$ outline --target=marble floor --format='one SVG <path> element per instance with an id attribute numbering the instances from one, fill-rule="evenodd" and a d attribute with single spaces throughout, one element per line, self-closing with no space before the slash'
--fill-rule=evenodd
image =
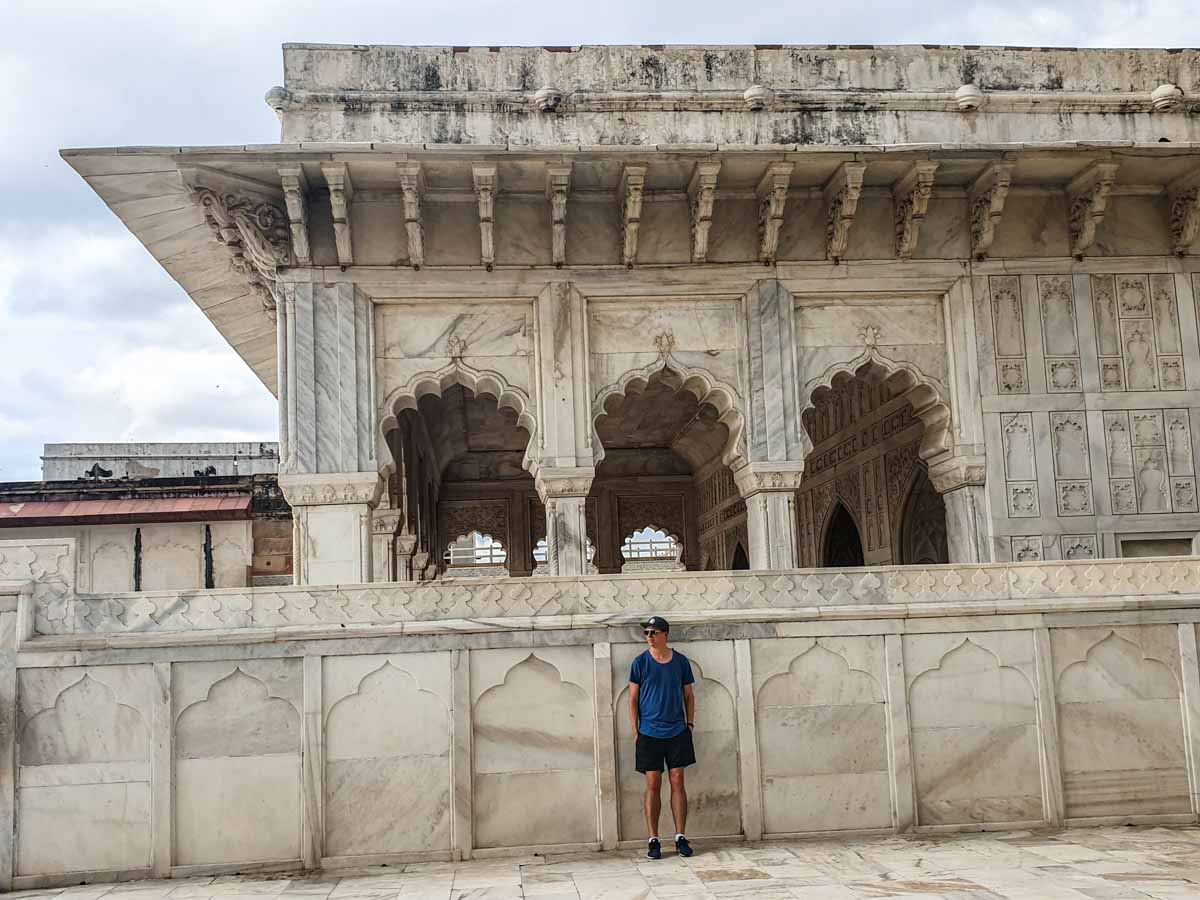
<path id="1" fill-rule="evenodd" d="M 650 900 L 654 898 L 813 898 L 819 900 L 878 898 L 981 900 L 985 898 L 1045 898 L 1049 900 L 1123 900 L 1127 898 L 1200 898 L 1200 827 L 1111 827 L 1052 832 L 1028 832 L 784 842 L 699 846 L 695 857 L 684 861 L 668 851 L 660 861 L 650 861 L 631 851 L 420 864 L 313 875 L 240 876 L 80 886 L 57 890 L 15 892 L 10 898 L 78 900 L 366 900 L 425 898 L 432 900 L 507 900 L 512 897 L 552 900 Z"/>

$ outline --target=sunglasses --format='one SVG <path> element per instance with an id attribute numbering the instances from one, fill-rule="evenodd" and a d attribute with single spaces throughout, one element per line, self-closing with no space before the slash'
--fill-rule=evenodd
<path id="1" fill-rule="evenodd" d="M 656 635 L 663 632 L 653 629 L 649 629 L 643 631 L 644 636 L 649 637 Z"/>

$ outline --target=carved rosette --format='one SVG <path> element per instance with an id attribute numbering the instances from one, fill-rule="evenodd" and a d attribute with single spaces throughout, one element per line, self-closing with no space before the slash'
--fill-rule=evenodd
<path id="1" fill-rule="evenodd" d="M 265 309 L 273 315 L 278 298 L 277 268 L 292 261 L 290 221 L 284 210 L 272 202 L 230 192 L 222 193 L 207 187 L 195 187 L 192 195 L 204 212 L 205 220 L 217 241 L 231 250 L 233 270 L 247 277 L 253 290 L 259 295 Z"/>

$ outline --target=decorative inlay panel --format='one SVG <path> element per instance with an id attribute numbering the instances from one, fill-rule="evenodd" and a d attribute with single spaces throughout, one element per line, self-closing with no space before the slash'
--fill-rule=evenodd
<path id="1" fill-rule="evenodd" d="M 1026 372 L 1024 326 L 1019 278 L 1015 276 L 990 276 L 989 281 L 999 391 L 1003 394 L 1028 393 L 1028 383 Z M 1056 316 L 1060 315 L 1064 305 L 1056 299 L 1052 304 Z"/>
<path id="2" fill-rule="evenodd" d="M 1173 275 L 1122 274 L 1118 275 L 1092 276 L 1090 280 L 1101 370 L 1101 386 L 1104 391 L 1184 390 L 1185 378 L 1178 308 Z"/>
<path id="3" fill-rule="evenodd" d="M 1099 556 L 1097 536 L 1093 534 L 1083 535 L 1062 535 L 1061 542 L 1062 559 L 1067 560 L 1094 559 Z"/>
<path id="4" fill-rule="evenodd" d="M 1044 557 L 1042 537 L 1036 536 L 1015 536 L 1011 538 L 1011 552 L 1013 562 L 1041 561 Z"/>

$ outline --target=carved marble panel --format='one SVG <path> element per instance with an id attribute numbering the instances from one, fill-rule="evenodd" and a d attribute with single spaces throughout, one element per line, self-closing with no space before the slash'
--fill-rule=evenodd
<path id="1" fill-rule="evenodd" d="M 1157 362 L 1153 344 L 1153 335 L 1147 320 L 1138 319 L 1130 320 L 1122 319 L 1121 324 L 1122 344 L 1123 348 L 1127 390 L 1155 390 L 1158 386 Z"/>
<path id="2" fill-rule="evenodd" d="M 1081 412 L 1059 412 L 1050 414 L 1050 424 L 1053 461 L 1056 478 L 1087 478 L 1090 472 L 1088 457 L 1088 438 L 1085 415 Z"/>
<path id="3" fill-rule="evenodd" d="M 1135 447 L 1159 446 L 1164 444 L 1164 434 L 1161 411 L 1155 410 L 1146 411 L 1140 410 L 1131 412 L 1132 424 L 1133 443 Z"/>
<path id="4" fill-rule="evenodd" d="M 204 526 L 199 524 L 173 525 L 156 524 L 141 526 L 142 538 L 142 590 L 200 589 L 204 587 Z"/>
<path id="5" fill-rule="evenodd" d="M 451 806 L 450 653 L 325 657 L 322 679 L 325 726 L 325 855 L 347 856 L 450 849 Z"/>
<path id="6" fill-rule="evenodd" d="M 1061 553 L 1063 560 L 1095 559 L 1099 556 L 1097 536 L 1093 534 L 1084 534 L 1082 535 L 1063 535 L 1060 540 Z"/>
<path id="7" fill-rule="evenodd" d="M 1008 482 L 1007 487 L 1008 513 L 1010 518 L 1035 518 L 1040 515 L 1037 482 Z"/>
<path id="8" fill-rule="evenodd" d="M 1178 513 L 1197 512 L 1196 482 L 1194 478 L 1171 478 L 1171 500 L 1174 511 Z"/>
<path id="9" fill-rule="evenodd" d="M 1028 393 L 1028 386 L 1025 360 L 1004 359 L 997 361 L 998 373 L 998 383 L 1000 394 L 1017 394 Z"/>
<path id="10" fill-rule="evenodd" d="M 1178 307 L 1173 276 L 1168 274 L 1159 274 L 1150 276 L 1151 301 L 1157 347 L 1160 354 L 1169 355 L 1182 353 Z"/>
<path id="11" fill-rule="evenodd" d="M 1046 356 L 1075 356 L 1079 354 L 1072 283 L 1068 276 L 1050 275 L 1037 277 L 1041 311 L 1043 343 Z"/>
<path id="12" fill-rule="evenodd" d="M 989 280 L 995 340 L 996 357 L 1023 357 L 1025 353 L 1024 330 L 1019 278 L 1015 276 L 991 276 Z"/>
<path id="13" fill-rule="evenodd" d="M 1173 476 L 1194 475 L 1194 466 L 1190 432 L 1190 422 L 1189 411 L 1185 409 L 1169 409 L 1164 411 L 1166 440 L 1169 474 Z"/>
<path id="14" fill-rule="evenodd" d="M 1036 478 L 1036 471 L 1034 450 L 1035 440 L 1032 417 L 1031 413 L 1007 413 L 1000 416 L 1003 454 L 1006 479 L 1010 481 L 1029 480 Z"/>
<path id="15" fill-rule="evenodd" d="M 1178 646 L 1175 625 L 1114 628 L 1057 628 L 1050 631 L 1067 816 L 1080 817 L 1188 812 L 1191 808 L 1185 759 L 1183 727 L 1178 682 Z"/>
<path id="16" fill-rule="evenodd" d="M 1171 505 L 1165 449 L 1161 447 L 1136 448 L 1134 452 L 1135 480 L 1135 490 L 1137 502 L 1137 512 L 1142 513 L 1165 513 L 1171 511 Z"/>
<path id="17" fill-rule="evenodd" d="M 1094 276 L 1090 278 L 1092 303 L 1096 326 L 1098 349 L 1101 356 L 1117 356 L 1120 352 L 1115 282 L 1112 275 Z"/>
<path id="18" fill-rule="evenodd" d="M 694 642 L 673 642 L 672 646 L 688 657 L 693 669 L 697 714 L 694 741 L 697 757 L 695 773 L 704 772 L 704 777 L 689 777 L 687 785 L 690 804 L 688 822 L 688 835 L 709 836 L 738 834 L 742 831 L 739 783 L 737 717 L 734 698 L 737 693 L 732 641 L 698 641 Z M 645 777 L 635 769 L 633 729 L 629 714 L 629 674 L 633 659 L 645 649 L 641 644 L 614 644 L 612 650 L 614 717 L 617 745 L 619 833 L 622 839 L 645 838 L 645 822 L 643 808 Z M 664 783 L 662 825 L 666 834 L 670 824 L 669 789 Z"/>
<path id="19" fill-rule="evenodd" d="M 1114 276 L 1092 276 L 1091 283 L 1101 369 L 1101 388 L 1105 391 L 1180 390 L 1186 388 L 1181 325 L 1173 275 L 1122 274 Z"/>
<path id="20" fill-rule="evenodd" d="M 1031 536 L 1015 536 L 1010 538 L 1011 546 L 1011 557 L 1014 562 L 1020 562 L 1039 561 L 1044 559 L 1044 550 L 1042 537 L 1038 535 Z"/>
<path id="21" fill-rule="evenodd" d="M 1043 813 L 1035 692 L 1030 674 L 1033 653 L 1032 638 L 1028 632 L 955 635 L 906 635 L 903 639 L 906 666 L 918 824 L 925 825 L 1041 821 Z"/>
<path id="22" fill-rule="evenodd" d="M 852 638 L 756 640 L 752 645 L 765 832 L 778 833 L 887 827 L 891 818 L 886 737 L 886 718 L 882 685 L 883 641 L 879 636 Z"/>
<path id="23" fill-rule="evenodd" d="M 1122 410 L 1103 413 L 1106 443 L 1106 456 L 1108 463 L 1108 472 L 1111 478 L 1131 478 L 1133 474 L 1132 441 L 1128 414 Z"/>
<path id="24" fill-rule="evenodd" d="M 1118 515 L 1138 513 L 1137 507 L 1135 487 L 1132 479 L 1112 479 L 1110 483 L 1111 500 L 1113 513 Z"/>
<path id="25" fill-rule="evenodd" d="M 1069 359 L 1046 359 L 1047 386 L 1049 393 L 1070 393 L 1082 391 L 1080 360 L 1076 358 Z"/>

